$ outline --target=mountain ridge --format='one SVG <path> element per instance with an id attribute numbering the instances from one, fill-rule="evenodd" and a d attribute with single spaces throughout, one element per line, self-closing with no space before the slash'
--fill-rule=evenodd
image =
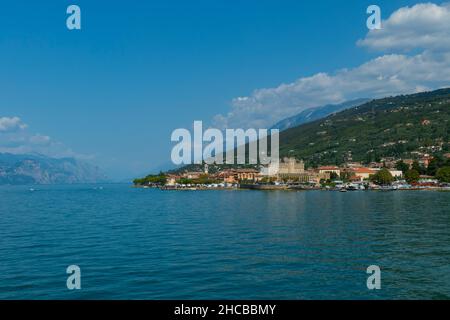
<path id="1" fill-rule="evenodd" d="M 92 165 L 74 158 L 53 158 L 38 154 L 22 154 L 0 153 L 0 185 L 46 184 L 64 184 L 87 183 L 93 183 L 108 182 L 107 177 L 102 173 L 98 167 Z"/>
<path id="2" fill-rule="evenodd" d="M 310 108 L 306 109 L 299 113 L 293 116 L 284 119 L 279 121 L 269 129 L 278 129 L 282 131 L 308 123 L 325 117 L 331 114 L 347 109 L 357 106 L 361 105 L 371 100 L 367 98 L 356 99 L 347 101 L 339 104 L 329 104 L 317 107 Z"/>

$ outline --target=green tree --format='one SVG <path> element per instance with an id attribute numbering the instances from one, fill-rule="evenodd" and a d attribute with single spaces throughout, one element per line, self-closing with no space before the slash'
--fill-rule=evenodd
<path id="1" fill-rule="evenodd" d="M 426 173 L 426 169 L 424 167 L 420 165 L 418 161 L 414 161 L 412 165 L 412 170 L 414 170 L 418 172 L 420 173 L 418 174 L 424 174 Z"/>
<path id="2" fill-rule="evenodd" d="M 427 168 L 427 174 L 431 176 L 435 176 L 439 168 L 439 164 L 437 159 L 432 159 L 429 163 L 429 164 Z"/>
<path id="3" fill-rule="evenodd" d="M 380 170 L 375 174 L 370 177 L 371 181 L 381 185 L 386 185 L 391 184 L 394 180 L 393 176 L 392 175 L 389 170 L 388 170 L 384 168 Z"/>
<path id="4" fill-rule="evenodd" d="M 157 175 L 147 175 L 145 178 L 141 178 L 133 180 L 133 183 L 136 185 L 151 185 L 149 184 L 163 185 L 167 182 L 167 178 L 165 174 L 161 172 Z"/>
<path id="5" fill-rule="evenodd" d="M 144 179 L 148 182 L 146 183 L 159 184 L 165 184 L 167 180 L 167 178 L 164 174 L 164 173 L 161 172 L 157 175 L 149 175 Z"/>
<path id="6" fill-rule="evenodd" d="M 337 173 L 335 172 L 331 172 L 330 175 L 330 180 L 337 180 L 339 177 Z"/>
<path id="7" fill-rule="evenodd" d="M 405 178 L 408 183 L 418 182 L 416 181 L 418 181 L 420 177 L 420 173 L 416 170 L 414 169 L 410 169 L 412 170 L 408 170 L 405 174 Z"/>
<path id="8" fill-rule="evenodd" d="M 450 167 L 442 167 L 444 168 L 440 168 L 437 172 L 436 177 L 440 182 L 444 182 L 449 183 L 450 181 Z"/>
<path id="9" fill-rule="evenodd" d="M 177 183 L 182 184 L 193 184 L 193 179 L 186 178 L 182 178 L 178 180 L 177 179 Z"/>
<path id="10" fill-rule="evenodd" d="M 404 160 L 401 160 L 396 163 L 396 169 L 402 171 L 404 175 L 409 169 L 409 166 L 407 164 L 402 161 Z"/>
<path id="11" fill-rule="evenodd" d="M 134 185 L 143 185 L 145 183 L 145 179 L 138 178 L 133 180 Z"/>
<path id="12" fill-rule="evenodd" d="M 344 171 L 343 170 L 340 174 L 340 179 L 344 182 L 348 182 L 355 174 L 354 172 Z"/>

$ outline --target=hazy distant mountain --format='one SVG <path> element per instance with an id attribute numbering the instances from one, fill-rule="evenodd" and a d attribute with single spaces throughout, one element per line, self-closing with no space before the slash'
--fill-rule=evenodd
<path id="1" fill-rule="evenodd" d="M 31 184 L 62 184 L 85 183 L 94 183 L 107 181 L 107 177 L 102 174 L 98 168 L 82 161 L 77 160 L 73 158 L 65 158 L 57 159 L 48 157 L 41 155 L 19 155 L 4 153 L 0 153 L 0 185 L 8 184 L 12 185 Z"/>
<path id="2" fill-rule="evenodd" d="M 314 121 L 320 119 L 337 112 L 357 106 L 361 105 L 371 100 L 369 99 L 358 99 L 349 101 L 339 104 L 331 104 L 323 106 L 311 108 L 307 109 L 296 115 L 282 120 L 277 123 L 273 125 L 271 129 L 278 129 L 281 131 L 291 128 L 299 126 L 306 123 Z"/>

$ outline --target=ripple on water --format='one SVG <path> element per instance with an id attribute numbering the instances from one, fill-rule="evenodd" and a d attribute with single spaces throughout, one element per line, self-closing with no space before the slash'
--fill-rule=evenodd
<path id="1" fill-rule="evenodd" d="M 44 186 L 32 194 L 23 187 L 0 187 L 0 298 L 5 299 L 307 299 L 345 299 L 402 298 L 449 299 L 450 275 L 447 268 L 450 257 L 450 193 L 424 192 L 363 192 L 345 193 L 323 192 L 223 192 L 219 191 L 197 192 L 167 192 L 129 188 L 125 185 L 107 185 L 102 191 L 92 186 Z M 380 265 L 382 272 L 382 290 L 370 293 L 366 287 L 366 267 L 372 264 Z M 72 264 L 80 265 L 82 272 L 82 291 L 69 291 L 66 287 L 66 267 Z"/>

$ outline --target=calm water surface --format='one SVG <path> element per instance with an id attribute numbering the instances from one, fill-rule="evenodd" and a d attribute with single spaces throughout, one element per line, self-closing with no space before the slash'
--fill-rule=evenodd
<path id="1" fill-rule="evenodd" d="M 323 192 L 191 191 L 179 192 L 132 188 L 127 185 L 104 185 L 102 189 L 92 185 L 36 187 L 34 193 L 27 187 L 0 187 L 0 299 L 381 299 L 450 298 L 450 192 Z M 73 264 L 80 265 L 82 276 L 82 290 L 69 291 L 66 287 L 66 267 Z M 382 268 L 382 290 L 368 291 L 366 268 L 374 263 Z"/>

